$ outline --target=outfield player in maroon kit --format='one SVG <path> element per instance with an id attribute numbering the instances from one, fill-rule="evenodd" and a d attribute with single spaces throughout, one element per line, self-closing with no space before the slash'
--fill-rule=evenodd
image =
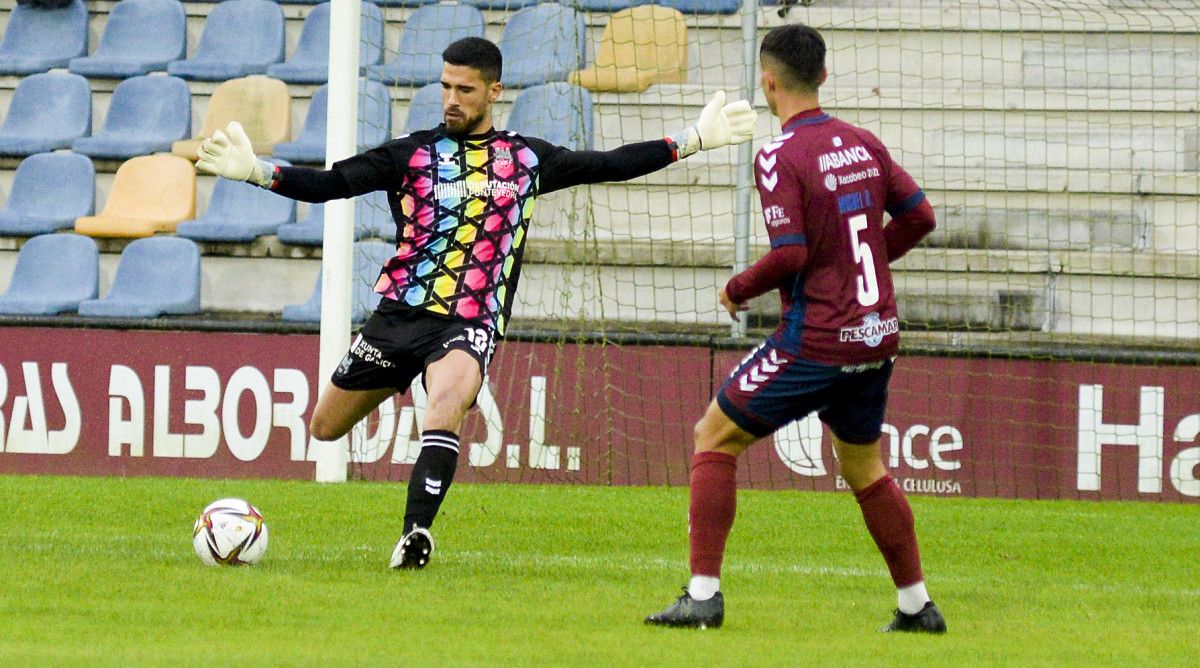
<path id="1" fill-rule="evenodd" d="M 871 133 L 827 115 L 819 106 L 818 87 L 826 80 L 825 45 L 819 33 L 806 25 L 788 25 L 771 30 L 761 45 L 762 87 L 770 110 L 783 121 L 783 133 L 761 149 L 754 165 L 771 249 L 759 262 L 731 279 L 718 297 L 735 321 L 750 299 L 778 288 L 782 302 L 782 323 L 775 333 L 743 361 L 726 382 L 696 427 L 690 483 L 690 561 L 692 578 L 683 596 L 663 611 L 645 618 L 649 624 L 692 627 L 721 626 L 725 612 L 718 580 L 726 541 L 734 520 L 736 500 L 736 457 L 755 441 L 815 411 L 831 430 L 842 476 L 854 492 L 869 531 L 886 562 L 898 592 L 898 607 L 886 631 L 945 632 L 945 620 L 926 592 L 911 508 L 884 465 L 879 446 L 888 383 L 899 342 L 899 324 L 889 263 L 904 255 L 936 226 L 932 210 L 915 181 L 891 159 L 884 145 Z M 884 211 L 892 217 L 885 227 Z"/>

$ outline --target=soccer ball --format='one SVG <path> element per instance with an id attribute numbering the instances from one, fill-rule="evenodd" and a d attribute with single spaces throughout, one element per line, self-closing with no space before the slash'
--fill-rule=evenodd
<path id="1" fill-rule="evenodd" d="M 206 507 L 196 520 L 193 533 L 193 545 L 198 558 L 207 565 L 245 565 L 257 563 L 262 557 L 268 547 L 268 528 L 260 511 L 244 499 L 227 498 L 215 501 Z"/>

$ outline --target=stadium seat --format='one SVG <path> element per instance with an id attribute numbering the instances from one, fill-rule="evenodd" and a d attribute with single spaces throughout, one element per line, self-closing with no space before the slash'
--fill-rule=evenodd
<path id="1" fill-rule="evenodd" d="M 31 238 L 21 248 L 17 257 L 15 270 L 6 293 L 0 296 L 0 315 L 52 315 L 77 309 L 80 303 L 98 296 L 99 274 L 99 255 L 96 242 L 89 238 L 73 234 L 47 234 Z"/>
<path id="2" fill-rule="evenodd" d="M 525 87 L 550 81 L 565 81 L 569 74 L 584 65 L 586 44 L 585 24 L 582 15 L 574 9 L 554 3 L 547 3 L 519 10 L 510 17 L 504 29 L 499 46 L 504 62 L 502 81 L 506 87 Z"/>
<path id="3" fill-rule="evenodd" d="M 330 3 L 325 2 L 314 8 L 305 19 L 296 50 L 286 62 L 268 66 L 267 75 L 290 83 L 305 84 L 322 84 L 328 80 L 329 34 Z M 374 4 L 365 1 L 361 4 L 360 33 L 360 66 L 365 67 L 378 64 L 382 60 L 384 33 L 384 21 L 381 10 Z"/>
<path id="4" fill-rule="evenodd" d="M 5 32 L 0 44 L 0 75 L 27 75 L 65 67 L 72 58 L 86 55 L 88 44 L 88 11 L 83 0 L 74 0 L 68 6 L 58 9 L 47 9 L 21 4 L 12 7 Z"/>
<path id="5" fill-rule="evenodd" d="M 644 5 L 620 11 L 613 15 L 605 29 L 596 50 L 595 62 L 588 68 L 571 73 L 569 81 L 594 91 L 639 92 L 646 90 L 653 83 L 679 83 L 687 81 L 687 34 L 683 16 L 678 10 L 655 5 Z"/>
<path id="6" fill-rule="evenodd" d="M 394 243 L 396 239 L 396 224 L 392 215 L 386 191 L 375 191 L 355 198 L 356 207 L 355 214 L 355 238 L 359 240 L 371 238 L 381 239 Z"/>
<path id="7" fill-rule="evenodd" d="M 219 242 L 251 242 L 262 236 L 275 234 L 280 225 L 294 223 L 296 218 L 296 201 L 247 183 L 218 177 L 206 210 L 198 219 L 180 222 L 176 230 L 177 235 L 198 241 Z M 287 161 L 275 159 L 275 164 L 288 165 Z"/>
<path id="8" fill-rule="evenodd" d="M 324 84 L 314 92 L 302 130 L 296 140 L 276 145 L 274 152 L 275 157 L 298 163 L 324 163 L 326 157 L 328 86 Z M 358 144 L 359 151 L 380 145 L 391 137 L 391 99 L 387 88 L 381 83 L 363 79 L 360 83 L 359 99 Z"/>
<path id="9" fill-rule="evenodd" d="M 21 156 L 68 148 L 75 139 L 90 134 L 92 113 L 90 88 L 87 80 L 81 76 L 64 72 L 51 72 L 32 75 L 21 80 L 15 88 L 3 124 L 0 128 L 0 155 Z"/>
<path id="10" fill-rule="evenodd" d="M 96 77 L 126 78 L 167 69 L 170 62 L 184 58 L 186 54 L 186 17 L 182 4 L 176 0 L 122 0 L 113 7 L 109 13 L 99 47 L 93 55 L 72 58 L 69 63 L 69 71 L 85 76 Z"/>
<path id="11" fill-rule="evenodd" d="M 355 198 L 355 239 L 360 240 L 373 237 L 395 242 L 396 226 L 391 214 L 386 192 L 376 191 Z M 306 217 L 298 222 L 280 226 L 277 235 L 281 242 L 289 245 L 318 246 L 323 244 L 324 222 L 324 204 L 312 204 Z"/>
<path id="12" fill-rule="evenodd" d="M 376 4 L 382 7 L 418 7 L 439 2 L 439 0 L 375 0 Z"/>
<path id="13" fill-rule="evenodd" d="M 737 12 L 740 6 L 740 0 L 654 0 L 655 4 L 675 9 L 685 14 L 731 14 Z"/>
<path id="14" fill-rule="evenodd" d="M 352 277 L 351 318 L 353 322 L 364 322 L 378 304 L 381 298 L 373 289 L 383 264 L 395 254 L 396 247 L 389 243 L 378 241 L 355 242 L 353 249 L 353 258 L 354 264 Z M 318 271 L 316 286 L 308 301 L 302 304 L 284 306 L 282 320 L 296 322 L 319 322 L 322 296 L 322 273 Z"/>
<path id="15" fill-rule="evenodd" d="M 404 128 L 405 133 L 410 133 L 422 130 L 434 128 L 443 122 L 443 116 L 440 83 L 432 83 L 418 89 L 411 98 Z"/>
<path id="16" fill-rule="evenodd" d="M 84 301 L 79 306 L 80 316 L 151 318 L 166 314 L 194 314 L 200 312 L 200 253 L 195 243 L 186 239 L 166 236 L 134 240 L 121 253 L 112 287 L 103 298 Z"/>
<path id="17" fill-rule="evenodd" d="M 541 138 L 553 144 L 577 150 L 590 150 L 593 142 L 593 107 L 590 94 L 580 87 L 564 82 L 554 82 L 528 88 L 520 93 L 514 102 L 506 125 L 507 129 L 525 136 Z"/>
<path id="18" fill-rule="evenodd" d="M 267 0 L 227 0 L 214 6 L 208 15 L 197 49 L 191 58 L 171 62 L 167 68 L 170 74 L 191 80 L 220 81 L 264 73 L 271 64 L 283 62 L 285 49 L 284 15 L 278 4 Z"/>
<path id="19" fill-rule="evenodd" d="M 217 86 L 212 94 L 200 134 L 193 138 L 176 142 L 172 145 L 171 153 L 192 161 L 197 159 L 196 151 L 203 140 L 219 129 L 223 130 L 230 121 L 236 120 L 242 125 L 251 141 L 256 155 L 270 155 L 276 144 L 290 139 L 291 125 L 291 99 L 286 83 L 260 74 L 224 82 Z"/>
<path id="20" fill-rule="evenodd" d="M 76 219 L 75 232 L 96 237 L 147 237 L 159 232 L 174 232 L 178 223 L 195 217 L 195 169 L 191 163 L 177 156 L 161 154 L 132 158 L 121 165 L 116 172 L 108 200 L 100 214 Z"/>
<path id="21" fill-rule="evenodd" d="M 441 53 L 452 42 L 465 37 L 482 37 L 484 33 L 484 17 L 477 8 L 465 5 L 428 5 L 415 10 L 404 25 L 397 55 L 385 64 L 368 67 L 366 71 L 369 78 L 394 85 L 422 85 L 439 80 L 443 64 Z"/>
<path id="22" fill-rule="evenodd" d="M 538 4 L 541 0 L 462 0 L 462 4 L 474 6 L 480 9 L 513 11 Z M 563 3 L 575 6 L 574 1 Z"/>
<path id="23" fill-rule="evenodd" d="M 92 136 L 76 139 L 71 146 L 73 150 L 96 158 L 125 159 L 136 156 L 169 151 L 174 143 L 188 136 L 191 130 L 191 96 L 187 83 L 177 77 L 141 75 L 124 80 L 114 89 L 102 130 Z"/>
<path id="24" fill-rule="evenodd" d="M 601 12 L 610 13 L 636 6 L 644 4 L 648 4 L 648 0 L 571 0 L 565 3 L 582 11 L 599 13 Z"/>
<path id="25" fill-rule="evenodd" d="M 95 209 L 95 174 L 92 161 L 85 156 L 72 153 L 59 152 L 35 154 L 23 160 L 15 171 L 8 201 L 0 212 L 0 235 L 31 236 L 72 228 L 76 218 L 93 214 Z"/>

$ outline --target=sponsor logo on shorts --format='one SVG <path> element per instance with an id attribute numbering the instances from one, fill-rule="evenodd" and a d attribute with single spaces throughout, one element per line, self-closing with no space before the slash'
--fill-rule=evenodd
<path id="1" fill-rule="evenodd" d="M 844 327 L 839 330 L 839 341 L 843 343 L 861 342 L 870 347 L 877 347 L 883 340 L 885 336 L 899 334 L 899 318 L 893 317 L 885 321 L 881 320 L 877 313 L 872 313 L 865 316 L 861 325 L 854 327 Z"/>
<path id="2" fill-rule="evenodd" d="M 388 361 L 380 350 L 364 340 L 361 333 L 355 340 L 351 347 L 350 353 L 365 362 L 370 363 L 382 368 L 391 368 L 394 366 L 392 362 Z"/>

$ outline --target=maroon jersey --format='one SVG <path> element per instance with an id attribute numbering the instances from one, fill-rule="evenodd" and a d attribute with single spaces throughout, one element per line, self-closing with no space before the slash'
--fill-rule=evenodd
<path id="1" fill-rule="evenodd" d="M 806 245 L 808 258 L 802 270 L 792 275 L 780 286 L 783 321 L 773 337 L 774 344 L 811 361 L 836 365 L 853 365 L 881 361 L 897 353 L 900 330 L 889 263 L 889 245 L 884 233 L 884 211 L 894 218 L 890 226 L 913 225 L 913 235 L 899 229 L 890 231 L 917 240 L 932 228 L 932 213 L 926 203 L 921 221 L 905 215 L 923 204 L 926 197 L 910 175 L 892 161 L 887 150 L 874 134 L 823 113 L 819 108 L 798 114 L 784 124 L 783 134 L 762 148 L 755 162 L 756 179 L 772 250 L 789 245 Z M 909 249 L 890 249 L 893 259 Z"/>

